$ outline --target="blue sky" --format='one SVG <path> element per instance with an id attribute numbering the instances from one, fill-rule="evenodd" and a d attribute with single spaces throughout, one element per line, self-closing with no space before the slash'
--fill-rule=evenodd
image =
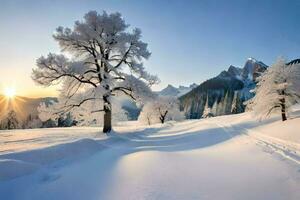
<path id="1" fill-rule="evenodd" d="M 45 55 L 49 52 L 59 52 L 58 46 L 52 38 L 52 34 L 57 26 L 72 26 L 74 21 L 82 18 L 87 11 L 92 10 L 113 12 L 120 11 L 127 22 L 133 27 L 140 27 L 143 32 L 143 40 L 149 44 L 152 55 L 146 63 L 146 67 L 150 72 L 158 75 L 162 83 L 154 88 L 159 89 L 170 83 L 176 86 L 181 85 L 188 85 L 194 82 L 199 84 L 203 81 L 216 75 L 230 65 L 242 66 L 248 57 L 253 57 L 270 65 L 279 56 L 284 56 L 288 59 L 299 58 L 300 42 L 298 19 L 300 19 L 300 1 L 267 0 L 235 1 L 228 1 L 176 0 L 172 1 L 162 0 L 112 0 L 108 1 L 100 0 L 83 0 L 79 1 L 73 0 L 45 0 L 41 1 L 25 0 L 1 0 L 0 5 L 0 89 L 9 85 L 15 85 L 18 93 L 22 95 L 44 96 L 55 95 L 54 89 L 41 89 L 33 84 L 30 78 L 31 69 L 35 64 L 35 59 L 41 55 Z"/>

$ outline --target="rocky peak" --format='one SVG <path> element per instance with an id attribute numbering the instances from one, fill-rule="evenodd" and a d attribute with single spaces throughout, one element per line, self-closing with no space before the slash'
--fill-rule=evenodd
<path id="1" fill-rule="evenodd" d="M 242 70 L 241 68 L 236 67 L 232 65 L 231 64 L 227 71 L 229 74 L 229 75 L 233 77 L 240 78 L 240 77 Z"/>
<path id="2" fill-rule="evenodd" d="M 253 58 L 248 58 L 242 70 L 241 76 L 243 80 L 246 80 L 255 81 L 258 76 L 267 69 L 267 65 L 264 64 L 264 63 Z"/>

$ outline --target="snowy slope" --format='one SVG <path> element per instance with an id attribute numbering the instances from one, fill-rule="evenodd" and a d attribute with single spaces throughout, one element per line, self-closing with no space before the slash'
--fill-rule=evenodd
<path id="1" fill-rule="evenodd" d="M 97 128 L 48 129 L 32 130 L 33 137 L 21 139 L 28 136 L 20 130 L 15 132 L 0 132 L 2 144 L 9 142 L 14 143 L 15 151 L 7 145 L 1 148 L 0 163 L 0 199 L 41 199 L 45 200 L 50 199 L 156 199 L 228 199 L 232 200 L 249 199 L 268 199 L 277 200 L 285 199 L 296 200 L 300 199 L 299 147 L 300 137 L 297 131 L 300 127 L 300 118 L 295 115 L 286 122 L 280 122 L 276 117 L 263 122 L 256 122 L 250 112 L 237 115 L 233 115 L 197 120 L 189 120 L 177 123 L 170 122 L 162 126 L 158 124 L 150 127 L 140 126 L 135 122 L 121 123 L 109 137 L 99 136 Z M 31 145 L 37 142 L 37 146 Z"/>

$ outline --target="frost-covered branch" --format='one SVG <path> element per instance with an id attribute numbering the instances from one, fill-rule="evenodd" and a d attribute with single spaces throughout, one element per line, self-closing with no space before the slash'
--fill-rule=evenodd
<path id="1" fill-rule="evenodd" d="M 37 68 L 33 69 L 32 77 L 35 82 L 44 86 L 50 86 L 56 84 L 62 84 L 61 92 L 57 109 L 61 112 L 70 111 L 86 105 L 90 101 L 104 107 L 97 109 L 92 108 L 89 112 L 104 111 L 104 132 L 109 132 L 111 129 L 112 96 L 116 98 L 120 95 L 125 95 L 130 97 L 134 100 L 141 101 L 152 93 L 149 87 L 158 82 L 158 77 L 148 74 L 143 65 L 143 61 L 149 58 L 151 54 L 148 49 L 148 45 L 141 40 L 142 35 L 141 30 L 136 28 L 131 31 L 127 30 L 130 25 L 126 24 L 120 13 L 113 13 L 109 14 L 105 12 L 99 14 L 95 11 L 90 11 L 84 17 L 82 21 L 76 21 L 73 28 L 58 27 L 53 37 L 57 41 L 62 52 L 71 55 L 71 59 L 67 59 L 64 55 L 49 54 L 46 58 L 42 57 L 37 60 Z"/>

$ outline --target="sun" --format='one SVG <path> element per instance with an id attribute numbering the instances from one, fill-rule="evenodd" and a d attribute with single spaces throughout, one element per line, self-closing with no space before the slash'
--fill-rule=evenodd
<path id="1" fill-rule="evenodd" d="M 7 98 L 14 98 L 16 94 L 16 89 L 13 87 L 8 87 L 4 89 L 4 93 Z"/>

